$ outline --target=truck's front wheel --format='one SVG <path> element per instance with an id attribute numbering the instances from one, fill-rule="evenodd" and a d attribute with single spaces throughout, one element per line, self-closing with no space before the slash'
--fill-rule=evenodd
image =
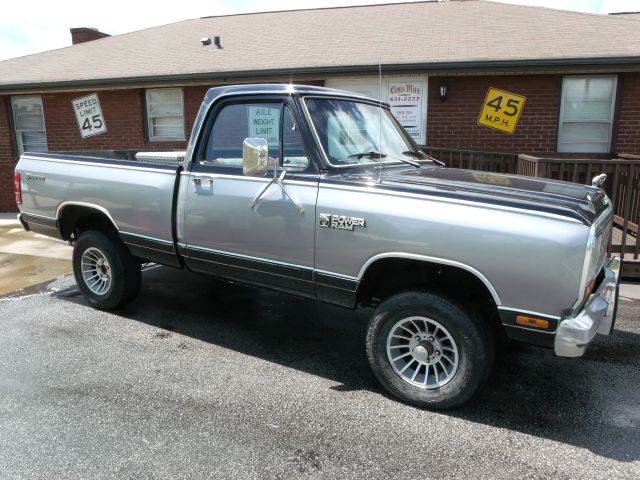
<path id="1" fill-rule="evenodd" d="M 490 372 L 493 356 L 493 346 L 490 329 L 482 320 L 451 299 L 438 294 L 414 291 L 397 294 L 381 303 L 372 316 L 367 335 L 367 355 L 373 372 L 385 388 L 396 397 L 418 406 L 438 409 L 453 408 L 466 402 L 482 387 Z"/>
<path id="2" fill-rule="evenodd" d="M 138 293 L 140 286 L 140 265 L 118 238 L 114 235 L 110 235 L 96 230 L 89 230 L 81 234 L 75 245 L 73 253 L 73 269 L 75 278 L 79 288 L 91 306 L 99 309 L 108 310 L 115 309 L 133 298 Z"/>

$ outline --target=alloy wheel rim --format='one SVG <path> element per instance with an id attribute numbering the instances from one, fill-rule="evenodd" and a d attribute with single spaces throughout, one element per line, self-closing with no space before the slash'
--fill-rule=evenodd
<path id="1" fill-rule="evenodd" d="M 81 260 L 81 267 L 83 280 L 88 289 L 93 293 L 97 295 L 105 295 L 111 287 L 112 283 L 112 274 L 110 265 L 105 255 L 98 249 L 94 247 L 90 247 L 83 252 Z"/>
<path id="2" fill-rule="evenodd" d="M 449 331 L 437 321 L 423 316 L 411 316 L 399 320 L 391 329 L 388 335 L 386 345 L 388 359 L 394 371 L 404 381 L 414 386 L 425 389 L 435 389 L 446 385 L 456 374 L 459 363 L 459 353 L 457 345 Z"/>

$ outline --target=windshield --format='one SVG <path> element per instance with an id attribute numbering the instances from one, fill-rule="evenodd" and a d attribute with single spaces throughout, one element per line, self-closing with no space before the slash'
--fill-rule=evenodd
<path id="1" fill-rule="evenodd" d="M 343 166 L 347 165 L 398 162 L 415 157 L 418 147 L 393 117 L 389 110 L 375 105 L 348 100 L 310 98 L 306 100 L 306 105 L 322 146 L 333 166 Z"/>

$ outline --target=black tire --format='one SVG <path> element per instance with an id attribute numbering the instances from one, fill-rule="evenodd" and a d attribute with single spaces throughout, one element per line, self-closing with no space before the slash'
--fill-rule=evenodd
<path id="1" fill-rule="evenodd" d="M 440 294 L 417 291 L 409 291 L 392 296 L 380 304 L 373 314 L 369 324 L 366 340 L 367 357 L 374 374 L 383 386 L 393 395 L 405 402 L 421 407 L 433 409 L 446 409 L 458 407 L 469 401 L 483 386 L 491 371 L 494 353 L 493 341 L 489 325 L 458 303 Z M 451 372 L 448 382 L 432 388 L 416 386 L 395 370 L 387 353 L 387 340 L 392 328 L 396 334 L 399 330 L 393 329 L 401 320 L 416 316 L 426 318 L 436 322 L 446 329 L 454 341 L 458 356 L 451 354 L 452 358 L 457 358 L 457 368 L 443 361 L 442 365 L 450 366 Z M 430 371 L 425 364 L 419 371 L 418 361 L 413 359 L 414 363 L 406 368 L 421 372 L 415 381 L 421 379 L 428 383 L 427 372 L 435 376 L 434 370 L 439 366 L 432 366 Z M 399 355 L 415 350 L 415 345 L 413 350 L 409 347 L 391 347 L 390 352 L 399 351 Z M 440 356 L 440 351 L 433 349 L 433 345 L 424 339 L 425 351 L 429 350 L 431 359 L 434 351 Z M 397 362 L 406 362 L 414 356 L 412 354 Z M 416 341 L 419 336 L 405 334 Z M 410 340 L 392 340 L 401 343 Z"/>
<path id="2" fill-rule="evenodd" d="M 73 255 L 73 270 L 76 281 L 81 292 L 92 307 L 103 310 L 110 310 L 118 308 L 135 297 L 139 291 L 141 280 L 141 271 L 140 264 L 133 256 L 115 233 L 93 230 L 89 230 L 82 233 L 75 244 Z M 105 257 L 109 265 L 110 285 L 104 293 L 99 294 L 93 291 L 85 280 L 82 271 L 82 256 L 90 249 L 96 249 Z"/>

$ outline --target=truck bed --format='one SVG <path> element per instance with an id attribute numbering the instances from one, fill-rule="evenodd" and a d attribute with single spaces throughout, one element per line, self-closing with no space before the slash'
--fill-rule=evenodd
<path id="1" fill-rule="evenodd" d="M 56 226 L 66 208 L 70 206 L 92 206 L 108 211 L 108 215 L 122 235 L 134 238 L 152 237 L 156 240 L 173 245 L 174 193 L 177 175 L 181 168 L 176 161 L 163 163 L 156 161 L 147 162 L 125 159 L 116 159 L 117 152 L 104 152 L 104 156 L 98 156 L 101 152 L 79 155 L 40 153 L 26 153 L 21 158 L 16 171 L 21 174 L 22 192 L 22 213 L 35 228 Z M 130 158 L 135 158 L 135 153 L 129 153 Z"/>

